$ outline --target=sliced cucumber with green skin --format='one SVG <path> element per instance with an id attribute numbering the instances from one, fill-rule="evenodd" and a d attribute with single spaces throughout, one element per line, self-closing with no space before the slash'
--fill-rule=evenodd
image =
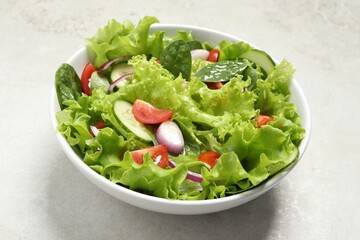
<path id="1" fill-rule="evenodd" d="M 244 58 L 249 60 L 259 65 L 266 73 L 268 75 L 273 71 L 274 71 L 276 65 L 272 58 L 265 52 L 261 50 L 256 49 L 252 49 L 248 51 L 247 51 L 239 56 L 242 58 Z"/>
<path id="2" fill-rule="evenodd" d="M 119 100 L 115 102 L 114 107 L 114 113 L 116 117 L 123 126 L 133 133 L 139 138 L 144 141 L 149 142 L 153 140 L 148 131 L 146 127 L 135 119 L 132 113 L 132 103 L 131 105 L 128 101 Z"/>
<path id="3" fill-rule="evenodd" d="M 107 93 L 109 92 L 109 87 L 110 85 L 107 78 L 99 75 L 99 73 L 95 71 L 95 72 L 92 73 L 90 83 L 90 89 L 92 90 L 98 88 L 103 88 L 104 92 Z"/>
<path id="4" fill-rule="evenodd" d="M 121 63 L 112 68 L 110 79 L 111 77 L 111 82 L 113 82 L 115 81 L 122 76 L 129 73 L 132 73 L 134 70 L 133 66 L 129 65 L 126 63 Z M 126 81 L 125 79 L 116 84 L 116 87 L 119 88 L 123 87 L 126 83 Z"/>

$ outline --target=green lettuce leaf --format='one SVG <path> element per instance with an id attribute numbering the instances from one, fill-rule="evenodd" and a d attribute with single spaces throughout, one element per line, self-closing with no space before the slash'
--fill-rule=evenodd
<path id="1" fill-rule="evenodd" d="M 161 31 L 155 31 L 153 34 L 149 35 L 148 42 L 148 54 L 152 57 L 159 59 L 164 49 L 164 38 L 165 32 Z"/>
<path id="2" fill-rule="evenodd" d="M 260 109 L 260 113 L 267 115 L 273 115 L 274 104 L 277 102 L 285 102 L 289 99 L 290 95 L 289 84 L 292 78 L 294 70 L 291 64 L 287 61 L 283 60 L 280 64 L 276 66 L 274 71 L 263 81 L 261 80 L 257 81 L 257 88 L 254 89 L 254 91 L 258 96 L 256 104 L 256 108 Z"/>
<path id="3" fill-rule="evenodd" d="M 154 23 L 158 22 L 157 18 L 149 16 L 147 16 L 140 20 L 139 24 L 135 27 L 131 21 L 127 21 L 122 24 L 113 19 L 109 21 L 107 25 L 103 28 L 98 30 L 98 32 L 92 38 L 88 38 L 88 47 L 87 47 L 91 61 L 95 67 L 98 67 L 111 59 L 121 56 L 133 56 L 141 54 L 148 54 L 148 39 L 150 26 Z M 152 47 L 151 52 L 153 54 L 157 52 Z"/>
<path id="4" fill-rule="evenodd" d="M 251 141 L 248 147 L 248 153 L 246 157 L 242 162 L 244 166 L 250 173 L 258 171 L 262 169 L 267 171 L 267 174 L 272 175 L 289 164 L 295 160 L 298 154 L 298 150 L 296 146 L 292 143 L 290 137 L 286 136 L 282 131 L 269 125 L 265 125 L 259 129 L 257 133 Z"/>
<path id="5" fill-rule="evenodd" d="M 253 129 L 250 133 L 245 127 L 242 131 L 235 132 L 228 140 L 219 151 L 224 152 L 219 159 L 214 168 L 209 170 L 203 167 L 202 175 L 204 176 L 204 180 L 202 184 L 204 188 L 210 187 L 208 198 L 221 197 L 241 192 L 258 185 L 284 168 L 297 159 L 298 151 L 296 147 L 287 136 L 278 129 L 269 126 L 265 126 L 258 130 Z M 252 136 L 246 136 L 253 134 Z"/>
<path id="6" fill-rule="evenodd" d="M 177 199 L 179 194 L 179 190 L 182 183 L 185 179 L 187 174 L 187 168 L 183 165 L 179 165 L 173 169 L 163 169 L 159 167 L 154 163 L 149 154 L 144 155 L 144 162 L 141 166 L 133 162 L 132 167 L 127 170 L 123 172 L 122 176 L 118 179 L 119 183 L 124 185 L 129 186 L 130 189 L 139 191 L 148 194 L 164 198 L 171 199 Z M 124 161 L 130 161 L 132 155 L 128 154 L 125 154 Z"/>
<path id="7" fill-rule="evenodd" d="M 216 164 L 213 168 L 209 170 L 203 167 L 202 175 L 204 175 L 203 186 L 210 184 L 214 184 L 217 186 L 221 185 L 228 186 L 232 185 L 241 180 L 248 177 L 248 174 L 241 165 L 240 161 L 238 159 L 237 155 L 233 152 L 228 152 L 230 153 L 225 153 L 221 155 Z"/>
<path id="8" fill-rule="evenodd" d="M 241 41 L 239 42 L 234 43 L 226 40 L 222 40 L 224 41 L 219 42 L 216 48 L 220 50 L 219 61 L 232 60 L 236 60 L 240 57 L 239 56 L 251 49 L 253 48 L 247 43 Z"/>
<path id="9" fill-rule="evenodd" d="M 193 93 L 193 97 L 197 100 L 200 106 L 200 110 L 213 115 L 218 116 L 224 115 L 226 113 L 240 114 L 244 119 L 249 119 L 255 115 L 254 103 L 257 96 L 252 92 L 246 90 L 250 82 L 248 81 L 242 81 L 242 77 L 241 75 L 232 79 L 220 89 L 215 91 L 211 89 L 209 89 L 206 85 L 199 81 L 192 81 L 189 85 Z"/>
<path id="10" fill-rule="evenodd" d="M 107 127 L 100 130 L 97 136 L 91 141 L 87 141 L 90 148 L 86 153 L 83 161 L 89 165 L 100 165 L 104 167 L 109 166 L 107 165 L 117 164 L 121 162 L 119 156 L 123 155 L 126 150 L 127 152 L 126 146 L 126 142 L 123 137 L 116 134 L 115 131 Z"/>
<path id="11" fill-rule="evenodd" d="M 79 101 L 71 100 L 67 100 L 62 103 L 67 106 L 64 110 L 56 113 L 56 117 L 58 124 L 57 131 L 62 134 L 70 145 L 75 148 L 78 148 L 77 151 L 84 152 L 86 145 L 86 141 L 92 137 L 89 131 L 89 123 L 90 117 L 87 113 L 87 106 L 86 102 L 84 98 L 80 97 Z"/>
<path id="12" fill-rule="evenodd" d="M 298 146 L 305 135 L 305 130 L 301 125 L 302 121 L 296 110 L 296 106 L 294 103 L 288 102 L 279 102 L 274 104 L 274 108 L 273 112 L 276 117 L 273 122 L 268 123 L 272 126 L 281 130 L 288 136 L 290 136 L 292 142 L 297 146 Z"/>

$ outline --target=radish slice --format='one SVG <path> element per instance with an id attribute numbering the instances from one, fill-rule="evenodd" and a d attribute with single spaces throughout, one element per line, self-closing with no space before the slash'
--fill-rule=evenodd
<path id="1" fill-rule="evenodd" d="M 99 129 L 94 126 L 90 126 L 91 133 L 94 135 L 95 138 L 98 134 L 99 132 Z"/>
<path id="2" fill-rule="evenodd" d="M 202 175 L 191 171 L 188 171 L 186 178 L 193 181 L 200 183 L 201 183 L 203 179 Z M 170 159 L 169 159 L 168 163 L 171 168 L 175 168 L 177 165 L 177 163 Z"/>
<path id="3" fill-rule="evenodd" d="M 127 56 L 122 56 L 112 59 L 105 63 L 101 66 L 99 67 L 97 71 L 99 72 L 100 71 L 106 70 L 108 68 L 115 62 L 119 60 L 125 59 L 129 59 L 131 57 Z"/>
<path id="4" fill-rule="evenodd" d="M 117 79 L 112 83 L 111 84 L 109 87 L 109 91 L 113 91 L 114 87 L 121 81 L 131 76 L 132 74 L 133 73 L 128 73 L 123 75 Z"/>
<path id="5" fill-rule="evenodd" d="M 195 60 L 201 59 L 202 60 L 207 60 L 209 56 L 209 51 L 202 49 L 194 49 L 196 50 L 192 50 L 191 53 L 192 59 Z"/>
<path id="6" fill-rule="evenodd" d="M 165 144 L 170 154 L 177 155 L 181 153 L 183 151 L 184 147 L 184 139 L 182 133 L 180 129 L 176 123 L 172 121 L 166 121 L 161 123 L 156 132 L 156 139 L 159 143 L 160 144 Z"/>

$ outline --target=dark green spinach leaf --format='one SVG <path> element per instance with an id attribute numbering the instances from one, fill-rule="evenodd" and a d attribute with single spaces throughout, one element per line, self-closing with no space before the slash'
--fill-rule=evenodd
<path id="1" fill-rule="evenodd" d="M 198 71 L 195 75 L 197 77 L 204 82 L 225 82 L 238 75 L 241 75 L 249 65 L 249 63 L 241 61 L 222 61 L 224 62 L 219 62 L 212 64 L 207 65 Z"/>
<path id="2" fill-rule="evenodd" d="M 188 41 L 187 43 L 191 51 L 192 50 L 199 49 L 203 49 L 203 46 L 201 42 L 196 40 L 191 40 L 193 41 Z"/>
<path id="3" fill-rule="evenodd" d="M 204 82 L 226 82 L 235 77 L 239 75 L 243 75 L 243 80 L 247 80 L 250 76 L 251 82 L 249 86 L 248 85 L 248 90 L 252 90 L 256 85 L 257 79 L 264 79 L 264 75 L 262 71 L 261 67 L 247 60 L 241 60 L 237 61 L 225 61 L 219 62 L 212 64 L 207 65 L 194 74 Z"/>
<path id="4" fill-rule="evenodd" d="M 160 58 L 161 64 L 162 66 L 170 72 L 176 77 L 177 77 L 181 74 L 184 79 L 188 80 L 190 77 L 192 61 L 191 56 L 189 45 L 184 41 L 182 40 L 178 40 L 169 44 L 164 50 Z"/>
<path id="5" fill-rule="evenodd" d="M 80 80 L 75 70 L 70 64 L 65 63 L 60 66 L 60 67 L 57 71 L 55 77 L 55 84 L 58 101 L 61 109 L 65 109 L 65 105 L 62 103 L 66 100 L 76 100 L 81 96 L 82 92 L 80 81 Z"/>

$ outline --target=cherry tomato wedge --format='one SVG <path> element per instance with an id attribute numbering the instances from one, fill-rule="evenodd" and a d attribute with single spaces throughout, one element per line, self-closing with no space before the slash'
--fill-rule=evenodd
<path id="1" fill-rule="evenodd" d="M 105 122 L 101 121 L 99 121 L 95 123 L 94 126 L 99 129 L 105 128 L 106 126 Z"/>
<path id="2" fill-rule="evenodd" d="M 206 83 L 209 89 L 212 89 L 217 90 L 215 89 L 220 89 L 222 88 L 224 84 L 221 82 L 208 82 Z"/>
<path id="3" fill-rule="evenodd" d="M 208 151 L 199 155 L 198 158 L 201 161 L 206 163 L 210 165 L 211 168 L 213 168 L 217 162 L 218 159 L 221 155 L 219 153 L 212 151 Z"/>
<path id="4" fill-rule="evenodd" d="M 214 50 L 211 50 L 207 59 L 207 61 L 214 62 L 218 62 L 219 57 L 220 53 L 221 52 L 217 49 L 212 49 Z"/>
<path id="5" fill-rule="evenodd" d="M 88 63 L 85 67 L 82 73 L 81 78 L 81 86 L 84 93 L 89 96 L 91 95 L 90 87 L 89 85 L 91 76 L 94 71 L 96 71 L 96 68 L 90 63 Z"/>
<path id="6" fill-rule="evenodd" d="M 268 116 L 264 115 L 259 115 L 256 120 L 257 124 L 257 128 L 259 128 L 264 125 L 265 125 L 272 120 L 273 120 L 273 117 Z"/>
<path id="7" fill-rule="evenodd" d="M 142 100 L 139 99 L 134 102 L 132 109 L 132 112 L 136 120 L 144 124 L 155 124 L 163 122 L 170 119 L 172 117 L 173 113 L 173 112 L 169 110 L 159 109 L 148 103 Z"/>
<path id="8" fill-rule="evenodd" d="M 151 157 L 153 160 L 159 167 L 164 168 L 168 163 L 168 152 L 166 146 L 163 144 L 143 149 L 136 150 L 131 152 L 132 157 L 135 162 L 140 165 L 143 164 L 143 158 L 145 154 L 149 152 Z"/>

